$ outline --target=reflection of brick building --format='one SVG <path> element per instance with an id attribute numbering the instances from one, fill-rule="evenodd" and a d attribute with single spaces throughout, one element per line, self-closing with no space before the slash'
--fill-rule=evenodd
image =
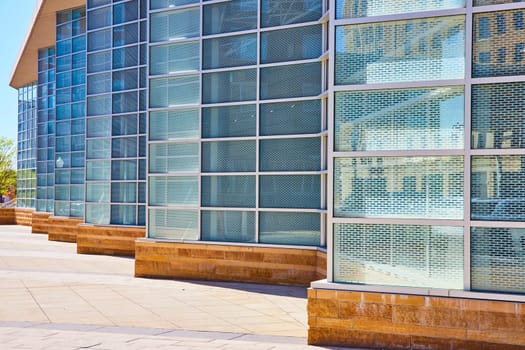
<path id="1" fill-rule="evenodd" d="M 524 10 L 511 10 L 509 11 L 503 11 L 479 14 L 474 14 L 473 41 L 473 77 L 479 77 L 490 76 L 495 74 L 508 76 L 509 75 L 522 74 L 525 70 L 525 27 Z"/>

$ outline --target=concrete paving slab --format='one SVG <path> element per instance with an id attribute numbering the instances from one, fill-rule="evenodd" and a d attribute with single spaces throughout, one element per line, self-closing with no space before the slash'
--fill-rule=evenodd
<path id="1" fill-rule="evenodd" d="M 134 259 L 95 255 L 77 255 L 75 244 L 47 241 L 47 235 L 31 235 L 29 227 L 0 225 L 0 349 L 112 349 L 230 349 L 267 349 L 277 350 L 322 349 L 306 345 L 306 288 L 233 283 L 163 280 L 134 278 Z"/>

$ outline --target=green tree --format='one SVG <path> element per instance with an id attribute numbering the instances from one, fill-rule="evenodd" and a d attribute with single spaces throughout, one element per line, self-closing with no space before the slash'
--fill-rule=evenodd
<path id="1" fill-rule="evenodd" d="M 16 172 L 14 164 L 16 157 L 16 146 L 13 140 L 4 137 L 0 137 L 0 194 L 6 194 L 12 188 L 16 187 Z"/>

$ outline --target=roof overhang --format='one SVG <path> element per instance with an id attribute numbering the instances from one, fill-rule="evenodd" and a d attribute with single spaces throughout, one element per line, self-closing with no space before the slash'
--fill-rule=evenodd
<path id="1" fill-rule="evenodd" d="M 37 81 L 38 71 L 38 49 L 43 48 L 50 47 L 55 45 L 56 29 L 56 13 L 65 10 L 85 6 L 87 0 L 38 0 L 37 6 L 32 19 L 31 25 L 27 33 L 11 75 L 10 86 L 17 89 L 33 82 Z"/>

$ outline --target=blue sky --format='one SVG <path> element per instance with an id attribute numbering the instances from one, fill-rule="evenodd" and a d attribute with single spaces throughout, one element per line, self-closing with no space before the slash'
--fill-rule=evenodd
<path id="1" fill-rule="evenodd" d="M 37 0 L 0 0 L 0 33 L 2 33 L 0 43 L 0 136 L 7 137 L 16 141 L 17 133 L 17 91 L 9 86 L 9 82 L 12 70 L 26 34 L 36 6 Z"/>

